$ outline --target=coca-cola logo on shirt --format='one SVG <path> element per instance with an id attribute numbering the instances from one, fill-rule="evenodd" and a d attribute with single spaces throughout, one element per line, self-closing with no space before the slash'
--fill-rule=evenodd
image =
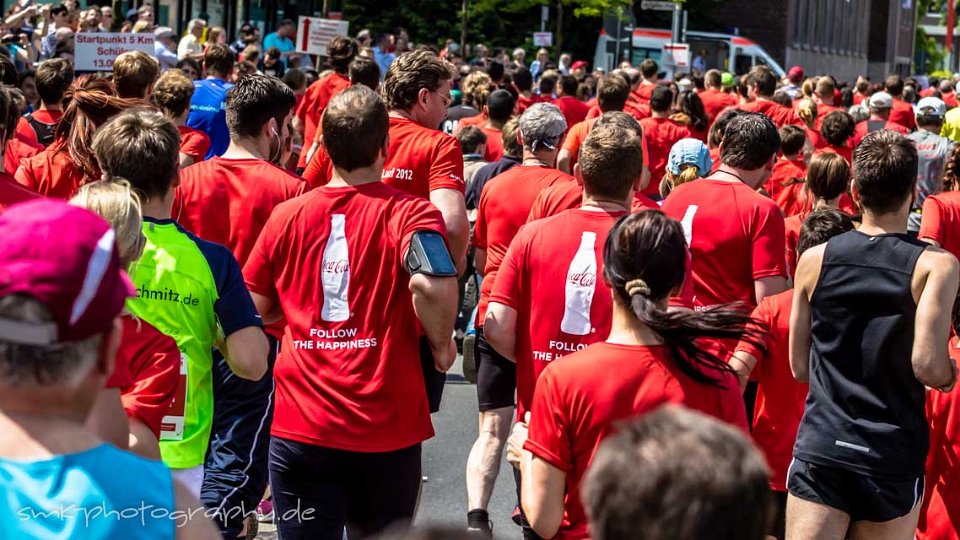
<path id="1" fill-rule="evenodd" d="M 322 264 L 322 271 L 325 272 L 338 274 L 348 272 L 349 270 L 349 261 L 346 259 L 341 259 L 337 260 L 325 260 Z"/>
<path id="2" fill-rule="evenodd" d="M 585 287 L 590 287 L 594 286 L 596 279 L 596 273 L 582 272 L 584 273 L 574 273 L 570 274 L 569 279 L 571 284 L 580 286 Z"/>

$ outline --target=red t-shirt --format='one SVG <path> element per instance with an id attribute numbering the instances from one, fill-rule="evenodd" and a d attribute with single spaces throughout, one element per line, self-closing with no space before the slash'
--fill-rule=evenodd
<path id="1" fill-rule="evenodd" d="M 738 99 L 734 94 L 730 94 L 714 89 L 707 89 L 699 94 L 704 106 L 706 112 L 712 123 L 726 108 L 738 105 Z"/>
<path id="2" fill-rule="evenodd" d="M 596 209 L 575 208 L 551 217 L 525 225 L 515 237 L 501 266 L 489 301 L 507 305 L 517 311 L 515 356 L 517 368 L 517 412 L 520 419 L 530 408 L 537 379 L 549 363 L 607 337 L 609 333 L 612 314 L 612 298 L 610 290 L 602 279 L 604 242 L 611 228 L 625 212 L 609 212 Z M 587 306 L 571 304 L 567 288 L 572 285 L 585 288 L 593 294 Z M 592 242 L 592 265 L 584 265 L 578 255 L 584 241 Z"/>
<path id="3" fill-rule="evenodd" d="M 389 133 L 390 144 L 382 178 L 384 183 L 406 192 L 428 199 L 431 191 L 439 189 L 452 189 L 462 192 L 466 191 L 463 176 L 463 158 L 459 143 L 456 138 L 435 129 L 427 128 L 405 118 L 391 117 Z M 310 188 L 327 184 L 332 174 L 333 167 L 325 148 L 321 146 L 302 175 Z"/>
<path id="4" fill-rule="evenodd" d="M 303 145 L 308 148 L 315 139 L 322 114 L 331 99 L 339 93 L 350 86 L 350 80 L 345 76 L 334 72 L 309 85 L 303 99 L 295 112 L 296 117 L 300 119 L 304 127 Z M 300 160 L 297 164 L 297 168 L 306 166 L 306 151 L 300 153 Z"/>
<path id="5" fill-rule="evenodd" d="M 804 126 L 803 122 L 795 113 L 793 109 L 783 106 L 778 103 L 765 99 L 758 99 L 752 102 L 741 104 L 737 107 L 741 110 L 749 112 L 758 112 L 766 115 L 772 119 L 778 128 L 788 125 L 793 125 Z"/>
<path id="6" fill-rule="evenodd" d="M 662 208 L 666 214 L 682 223 L 691 248 L 694 298 L 688 299 L 697 307 L 740 301 L 751 307 L 756 305 L 754 281 L 765 277 L 786 276 L 784 218 L 775 203 L 742 183 L 704 178 L 678 186 L 665 201 Z"/>
<path id="7" fill-rule="evenodd" d="M 639 102 L 634 94 L 630 93 L 622 111 L 623 112 L 629 114 L 638 121 L 651 116 L 651 112 L 649 104 Z M 598 105 L 590 106 L 586 119 L 589 120 L 602 116 L 603 112 Z"/>
<path id="8" fill-rule="evenodd" d="M 764 337 L 765 351 L 754 344 L 742 340 L 735 349 L 746 352 L 758 360 L 753 373 L 759 383 L 754 414 L 752 435 L 755 442 L 762 451 L 773 473 L 770 482 L 771 490 L 785 492 L 787 472 L 791 461 L 798 427 L 804 412 L 805 402 L 809 388 L 807 383 L 800 383 L 793 378 L 789 362 L 789 324 L 793 298 L 793 289 L 763 299 L 752 313 L 752 318 L 767 325 L 768 330 Z"/>
<path id="9" fill-rule="evenodd" d="M 638 100 L 642 103 L 649 103 L 654 89 L 659 83 L 650 82 L 645 80 L 640 83 L 638 88 L 633 93 L 637 100 Z"/>
<path id="10" fill-rule="evenodd" d="M 566 183 L 555 185 L 542 191 L 536 198 L 528 215 L 527 222 L 533 221 L 556 215 L 566 210 L 580 208 L 582 201 L 583 185 L 577 182 L 573 184 Z M 640 192 L 636 192 L 631 205 L 631 212 L 636 212 L 646 209 L 660 209 L 659 204 Z"/>
<path id="11" fill-rule="evenodd" d="M 180 153 L 187 155 L 193 158 L 195 163 L 203 161 L 211 145 L 210 137 L 204 132 L 185 126 L 177 126 L 181 136 Z"/>
<path id="12" fill-rule="evenodd" d="M 590 118 L 576 124 L 569 128 L 563 143 L 562 148 L 571 153 L 570 162 L 570 167 L 572 172 L 574 166 L 578 161 L 578 156 L 580 147 L 588 135 L 599 118 L 599 115 L 593 118 Z"/>
<path id="13" fill-rule="evenodd" d="M 956 256 L 960 257 L 960 232 L 960 192 L 946 192 L 930 196 L 925 199 L 922 209 L 921 224 L 918 235 L 919 239 L 929 239 L 938 242 L 943 248 Z"/>
<path id="14" fill-rule="evenodd" d="M 587 104 L 572 96 L 561 96 L 552 102 L 558 107 L 565 118 L 568 128 L 586 119 L 587 114 L 590 108 Z"/>
<path id="15" fill-rule="evenodd" d="M 51 146 L 32 157 L 23 160 L 15 175 L 16 180 L 22 185 L 41 194 L 52 198 L 67 199 L 71 198 L 81 186 L 90 181 L 100 180 L 99 176 L 94 179 L 87 179 L 79 168 L 73 163 L 67 150 L 61 143 L 54 142 Z"/>
<path id="16" fill-rule="evenodd" d="M 829 144 L 817 149 L 814 151 L 814 155 L 817 155 L 825 153 L 832 153 L 840 155 L 846 160 L 848 165 L 852 165 L 852 158 L 853 148 L 847 145 L 843 146 L 836 146 Z"/>
<path id="17" fill-rule="evenodd" d="M 884 121 L 881 119 L 869 118 L 871 119 L 862 121 L 856 124 L 854 134 L 851 141 L 854 148 L 857 147 L 868 134 L 869 126 L 870 122 L 875 121 Z M 891 120 L 886 122 L 881 129 L 892 130 L 907 136 L 910 132 L 910 130 L 902 125 Z"/>
<path id="18" fill-rule="evenodd" d="M 404 261 L 413 234 L 419 230 L 446 234 L 442 216 L 431 203 L 377 182 L 356 186 L 322 187 L 278 206 L 270 217 L 243 271 L 249 291 L 274 300 L 282 308 L 287 324 L 275 369 L 276 401 L 272 435 L 304 443 L 355 452 L 386 452 L 408 447 L 434 436 L 420 360 L 417 324 Z"/>
<path id="19" fill-rule="evenodd" d="M 820 103 L 821 104 L 817 104 L 817 117 L 815 123 L 815 128 L 819 131 L 821 128 L 823 119 L 828 115 L 833 112 L 838 111 L 844 111 L 843 107 L 839 107 Z"/>
<path id="20" fill-rule="evenodd" d="M 899 98 L 893 98 L 893 107 L 890 113 L 889 121 L 899 124 L 910 130 L 916 129 L 915 113 L 912 105 Z"/>
<path id="21" fill-rule="evenodd" d="M 774 165 L 772 173 L 764 186 L 765 190 L 784 212 L 788 216 L 798 212 L 800 207 L 797 201 L 797 195 L 803 190 L 807 166 L 802 158 L 792 160 L 780 157 Z"/>
<path id="22" fill-rule="evenodd" d="M 15 136 L 30 146 L 43 148 L 39 142 L 36 132 L 29 122 L 25 117 L 21 117 L 18 122 L 15 133 Z M 32 113 L 32 117 L 39 122 L 55 126 L 63 116 L 63 111 L 38 110 Z"/>
<path id="23" fill-rule="evenodd" d="M 917 540 L 960 540 L 960 465 L 957 460 L 960 455 L 960 393 L 954 391 L 947 393 L 936 391 L 927 391 L 926 413 L 930 426 L 930 448 L 927 458 L 925 472 L 925 489 L 921 511 L 917 529 Z M 960 364 L 960 345 L 953 336 L 949 345 L 950 357 Z"/>
<path id="24" fill-rule="evenodd" d="M 586 515 L 581 502 L 580 484 L 601 442 L 614 433 L 616 424 L 622 421 L 633 419 L 666 403 L 678 403 L 722 420 L 747 431 L 747 423 L 743 400 L 734 376 L 729 372 L 724 376 L 725 388 L 717 388 L 697 383 L 681 372 L 665 346 L 648 347 L 597 343 L 548 366 L 538 381 L 533 400 L 532 413 L 525 449 L 566 473 L 565 511 L 562 524 L 555 538 L 562 540 L 589 538 Z"/>
<path id="25" fill-rule="evenodd" d="M 23 159 L 32 157 L 41 152 L 43 148 L 39 146 L 33 146 L 16 137 L 12 137 L 6 144 L 4 156 L 4 172 L 12 176 L 15 175 Z"/>
<path id="26" fill-rule="evenodd" d="M 173 218 L 185 228 L 205 240 L 221 244 L 229 248 L 241 266 L 245 263 L 265 224 L 276 206 L 303 193 L 305 185 L 298 177 L 265 161 L 257 159 L 225 159 L 220 156 L 183 168 L 172 211 Z"/>
<path id="27" fill-rule="evenodd" d="M 502 157 L 504 152 L 503 139 L 503 135 L 501 130 L 488 127 L 482 127 L 481 129 L 487 137 L 483 159 L 484 161 L 491 162 L 499 161 Z"/>
<path id="28" fill-rule="evenodd" d="M 486 251 L 486 264 L 483 272 L 484 278 L 478 308 L 477 326 L 482 327 L 490 294 L 493 289 L 498 269 L 509 246 L 520 228 L 527 220 L 532 204 L 541 190 L 557 184 L 576 184 L 574 177 L 555 169 L 541 166 L 529 166 L 521 164 L 510 169 L 489 181 L 483 188 L 479 203 L 473 236 L 473 246 Z"/>
<path id="29" fill-rule="evenodd" d="M 0 172 L 0 212 L 13 205 L 35 199 L 41 197 L 37 193 L 25 188 L 16 182 L 14 177 L 4 172 Z"/>
<path id="30" fill-rule="evenodd" d="M 124 365 L 129 374 L 129 382 L 121 386 L 123 407 L 129 417 L 138 419 L 150 428 L 156 437 L 160 436 L 162 419 L 170 409 L 174 399 L 181 373 L 181 354 L 175 341 L 146 322 L 125 314 L 122 318 L 122 339 L 116 357 L 118 366 Z"/>
<path id="31" fill-rule="evenodd" d="M 658 195 L 660 183 L 665 173 L 670 151 L 675 143 L 684 138 L 692 137 L 693 135 L 688 127 L 666 118 L 647 118 L 640 122 L 643 132 L 643 139 L 646 146 L 644 154 L 649 156 L 648 160 L 651 177 L 651 181 L 643 191 L 644 195 Z"/>
<path id="32" fill-rule="evenodd" d="M 488 118 L 486 114 L 482 113 L 473 116 L 460 119 L 457 123 L 455 134 L 467 126 L 473 125 L 479 128 L 487 122 Z M 550 100 L 541 100 L 539 102 L 550 102 Z"/>

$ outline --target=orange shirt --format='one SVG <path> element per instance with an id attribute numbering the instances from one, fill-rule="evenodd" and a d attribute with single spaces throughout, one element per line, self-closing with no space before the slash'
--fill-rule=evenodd
<path id="1" fill-rule="evenodd" d="M 63 144 L 56 142 L 48 148 L 34 156 L 23 160 L 15 176 L 18 183 L 45 196 L 67 200 L 73 196 L 80 187 L 90 181 L 100 180 L 99 178 L 91 179 L 86 178 L 83 173 L 73 162 L 67 150 Z"/>

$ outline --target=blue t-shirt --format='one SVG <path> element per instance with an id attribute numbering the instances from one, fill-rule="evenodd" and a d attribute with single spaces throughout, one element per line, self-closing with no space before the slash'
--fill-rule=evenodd
<path id="1" fill-rule="evenodd" d="M 204 132 L 210 137 L 211 145 L 205 159 L 222 155 L 228 147 L 230 142 L 229 132 L 225 121 L 225 102 L 227 93 L 234 85 L 221 79 L 209 78 L 194 82 L 195 90 L 191 100 L 189 116 L 187 122 L 187 126 Z"/>
<path id="2" fill-rule="evenodd" d="M 20 461 L 0 459 L 0 485 L 3 493 L 4 507 L 0 512 L 0 536 L 8 538 L 55 539 L 173 539 L 178 521 L 171 472 L 163 463 L 139 457 L 105 443 L 85 451 L 34 461 Z"/>
<path id="3" fill-rule="evenodd" d="M 274 32 L 267 35 L 264 39 L 263 46 L 263 50 L 266 51 L 274 46 L 279 49 L 281 53 L 292 51 L 295 49 L 295 43 L 289 38 L 280 36 L 275 32 Z M 281 61 L 286 68 L 287 65 L 287 57 L 281 57 Z"/>

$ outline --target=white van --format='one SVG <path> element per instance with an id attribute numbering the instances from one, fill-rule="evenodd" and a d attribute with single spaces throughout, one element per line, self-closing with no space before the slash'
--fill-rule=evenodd
<path id="1" fill-rule="evenodd" d="M 702 62 L 706 69 L 714 68 L 730 72 L 736 75 L 743 75 L 756 65 L 765 65 L 771 68 L 779 79 L 785 76 L 785 71 L 763 48 L 753 41 L 742 36 L 729 34 L 690 31 L 686 33 L 686 42 L 690 47 L 691 68 Z M 634 66 L 649 58 L 655 60 L 660 65 L 663 78 L 672 78 L 674 69 L 663 57 L 663 47 L 671 42 L 671 31 L 651 28 L 637 28 L 632 31 L 629 47 L 624 51 L 625 43 L 621 42 L 619 51 L 615 40 L 602 31 L 597 43 L 594 65 L 610 70 L 616 68 L 619 63 L 618 56 L 628 58 Z"/>

